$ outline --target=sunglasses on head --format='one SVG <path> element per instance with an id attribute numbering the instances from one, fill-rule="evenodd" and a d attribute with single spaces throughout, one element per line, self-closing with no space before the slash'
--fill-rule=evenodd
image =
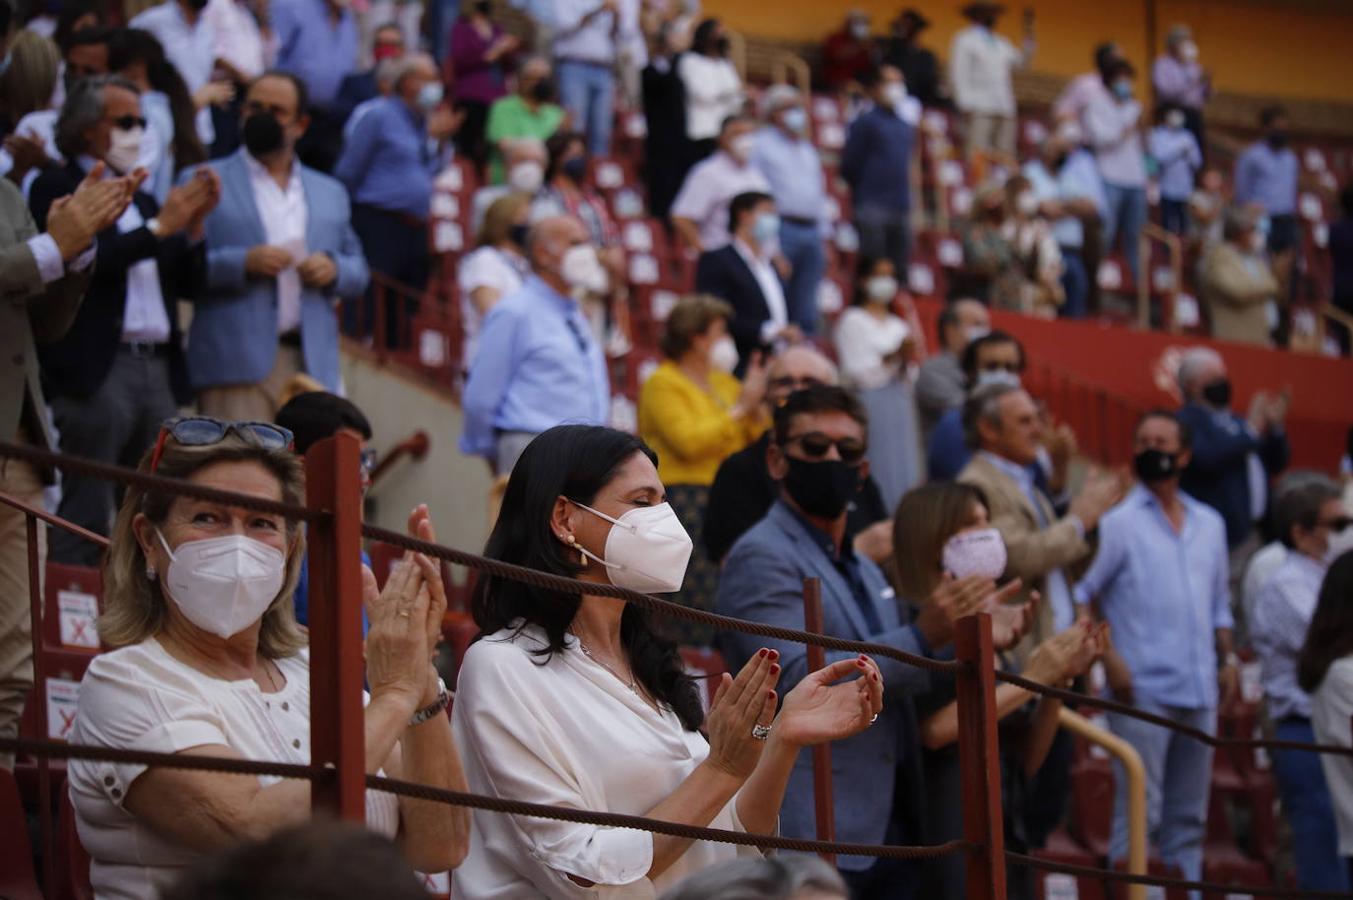
<path id="1" fill-rule="evenodd" d="M 167 440 L 172 437 L 175 442 L 184 446 L 208 446 L 221 442 L 232 432 L 248 443 L 270 450 L 292 450 L 294 436 L 289 430 L 270 423 L 254 422 L 229 422 L 207 417 L 179 417 L 168 420 L 163 424 L 156 442 L 149 471 L 154 474 L 162 457 Z"/>
<path id="2" fill-rule="evenodd" d="M 863 460 L 866 450 L 864 443 L 854 438 L 833 439 L 819 432 L 811 432 L 787 438 L 784 445 L 797 443 L 804 455 L 810 459 L 819 460 L 826 456 L 834 445 L 841 460 L 848 465 L 855 465 Z"/>
<path id="3" fill-rule="evenodd" d="M 1319 522 L 1318 525 L 1327 527 L 1336 532 L 1341 532 L 1353 525 L 1353 517 L 1345 516 L 1341 516 L 1325 521 Z"/>
<path id="4" fill-rule="evenodd" d="M 144 117 L 133 115 L 125 115 L 111 120 L 113 125 L 118 128 L 124 130 L 131 130 L 135 128 L 145 129 L 147 125 L 147 121 Z"/>

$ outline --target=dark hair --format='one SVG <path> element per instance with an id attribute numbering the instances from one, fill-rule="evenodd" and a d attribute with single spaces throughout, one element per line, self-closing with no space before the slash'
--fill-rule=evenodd
<path id="1" fill-rule="evenodd" d="M 95 26 L 70 33 L 60 46 L 64 57 L 73 48 L 82 46 L 103 45 L 108 45 L 117 29 L 112 29 L 101 26 Z"/>
<path id="2" fill-rule="evenodd" d="M 1306 639 L 1297 659 L 1297 679 L 1302 690 L 1311 695 L 1319 688 L 1332 664 L 1339 659 L 1353 654 L 1353 551 L 1349 551 L 1336 558 L 1326 572 L 1317 603 L 1307 632 Z"/>
<path id="3" fill-rule="evenodd" d="M 1192 448 L 1192 432 L 1188 424 L 1179 417 L 1176 412 L 1162 407 L 1157 407 L 1148 410 L 1140 415 L 1133 427 L 1134 437 L 1146 421 L 1152 419 L 1164 419 L 1173 422 L 1177 429 L 1181 448 L 1185 450 Z"/>
<path id="4" fill-rule="evenodd" d="M 869 67 L 859 76 L 858 80 L 861 86 L 867 90 L 872 90 L 882 81 L 883 75 L 885 69 L 897 69 L 897 67 L 887 63 L 880 63 Z"/>
<path id="5" fill-rule="evenodd" d="M 294 396 L 276 414 L 275 423 L 293 432 L 295 452 L 303 457 L 315 443 L 332 436 L 344 428 L 355 430 L 368 440 L 372 437 L 373 432 L 369 421 L 357 406 L 347 399 L 325 391 L 311 391 Z"/>
<path id="6" fill-rule="evenodd" d="M 1290 549 L 1296 549 L 1291 534 L 1296 525 L 1308 530 L 1315 528 L 1319 520 L 1321 506 L 1332 500 L 1339 501 L 1342 495 L 1337 485 L 1331 480 L 1322 476 L 1315 476 L 1279 493 L 1274 499 L 1272 512 L 1277 539 Z"/>
<path id="7" fill-rule="evenodd" d="M 765 202 L 773 202 L 773 198 L 770 194 L 758 191 L 746 191 L 733 197 L 729 205 L 729 233 L 736 232 L 738 220 L 757 206 Z"/>
<path id="8" fill-rule="evenodd" d="M 1156 106 L 1154 118 L 1157 123 L 1164 122 L 1170 113 L 1174 111 L 1183 111 L 1183 107 L 1179 104 L 1173 101 L 1163 101 Z"/>
<path id="9" fill-rule="evenodd" d="M 709 55 L 716 49 L 715 42 L 715 34 L 720 24 L 717 18 L 706 18 L 699 23 L 692 34 L 691 43 L 691 49 L 699 54 Z"/>
<path id="10" fill-rule="evenodd" d="M 82 18 L 92 14 L 101 25 L 105 21 L 104 6 L 95 0 L 63 0 L 51 38 L 64 52 L 71 36 L 76 33 L 74 26 Z M 0 34 L 5 28 L 0 24 Z M 0 1 L 0 6 L 5 5 Z"/>
<path id="11" fill-rule="evenodd" d="M 575 131 L 557 131 L 546 140 L 546 148 L 548 156 L 545 177 L 546 184 L 552 180 L 558 173 L 562 164 L 564 154 L 574 143 L 582 143 L 585 156 L 587 152 L 586 142 L 582 133 Z"/>
<path id="12" fill-rule="evenodd" d="M 725 117 L 720 124 L 718 137 L 722 138 L 725 132 L 734 125 L 745 122 L 755 124 L 755 120 L 751 117 L 741 112 L 735 112 Z"/>
<path id="13" fill-rule="evenodd" d="M 1004 426 L 1001 420 L 1000 406 L 1005 396 L 1020 392 L 1024 389 L 1013 384 L 998 382 L 985 385 L 973 391 L 964 402 L 961 415 L 965 442 L 966 446 L 973 450 L 981 449 L 981 437 L 979 424 L 984 421 L 998 429 Z"/>
<path id="14" fill-rule="evenodd" d="M 426 900 L 427 895 L 420 880 L 393 841 L 354 823 L 321 820 L 282 830 L 264 840 L 246 843 L 215 855 L 191 869 L 160 896 L 165 900 L 344 900 L 351 897 L 379 897 L 389 900 Z"/>
<path id="15" fill-rule="evenodd" d="M 961 362 L 961 367 L 970 384 L 975 381 L 977 374 L 977 363 L 978 355 L 982 348 L 989 346 L 1001 344 L 1012 344 L 1017 348 L 1019 357 L 1019 367 L 1021 372 L 1025 369 L 1027 361 L 1023 345 L 1017 338 L 1006 332 L 999 330 L 994 330 L 968 343 L 964 350 Z"/>
<path id="16" fill-rule="evenodd" d="M 598 493 L 615 478 L 620 467 L 640 452 L 656 464 L 656 455 L 641 439 L 628 433 L 602 426 L 560 425 L 541 433 L 527 446 L 513 470 L 504 493 L 500 512 L 483 554 L 492 559 L 572 578 L 582 571 L 573 552 L 555 538 L 550 525 L 553 507 L 560 496 L 590 505 Z M 547 659 L 565 650 L 565 635 L 582 602 L 580 596 L 490 575 L 477 580 L 472 594 L 471 613 L 482 634 L 492 634 L 516 626 L 518 634 L 526 624 L 543 629 L 549 646 L 537 653 Z M 696 731 L 704 717 L 697 686 L 685 672 L 677 647 L 653 630 L 646 610 L 627 604 L 621 618 L 621 638 L 635 675 L 654 698 L 673 709 L 687 730 Z"/>
<path id="17" fill-rule="evenodd" d="M 276 78 L 285 80 L 291 83 L 296 93 L 297 102 L 296 107 L 296 113 L 297 117 L 308 115 L 309 105 L 309 92 L 304 81 L 292 72 L 276 69 L 268 69 L 255 78 L 249 85 L 250 89 L 264 78 Z"/>
<path id="18" fill-rule="evenodd" d="M 1114 59 L 1118 58 L 1116 42 L 1110 41 L 1105 41 L 1096 46 L 1093 56 L 1094 64 L 1097 70 L 1103 72 Z"/>
<path id="19" fill-rule="evenodd" d="M 814 385 L 807 388 L 793 392 L 774 410 L 773 431 L 776 443 L 783 445 L 788 438 L 790 428 L 795 417 L 825 412 L 842 412 L 860 424 L 867 434 L 868 430 L 868 419 L 866 411 L 858 399 L 846 389 L 833 385 Z"/>
<path id="20" fill-rule="evenodd" d="M 174 132 L 172 140 L 175 171 L 179 171 L 206 161 L 207 154 L 198 136 L 195 122 L 197 113 L 191 94 L 176 68 L 168 60 L 162 45 L 152 33 L 138 29 L 119 29 L 111 35 L 109 43 L 109 72 L 120 73 L 132 64 L 140 62 L 145 65 L 147 81 L 152 89 L 165 94 L 169 101 L 172 115 Z"/>
<path id="21" fill-rule="evenodd" d="M 15 11 L 12 0 L 0 0 L 0 37 L 8 34 L 13 23 Z"/>
<path id="22" fill-rule="evenodd" d="M 959 326 L 959 321 L 954 302 L 950 298 L 938 314 L 936 329 L 941 342 L 943 344 L 946 329 L 955 328 Z"/>
<path id="23" fill-rule="evenodd" d="M 1271 126 L 1278 118 L 1287 118 L 1287 111 L 1285 107 L 1281 105 L 1271 105 L 1263 108 L 1260 113 L 1260 123 L 1262 127 L 1267 128 Z"/>
<path id="24" fill-rule="evenodd" d="M 958 482 L 935 482 L 915 488 L 902 497 L 893 519 L 893 559 L 898 585 L 903 597 L 916 604 L 924 601 L 936 587 L 941 576 L 941 556 L 944 545 L 954 534 L 971 524 L 973 504 L 979 504 L 990 513 L 990 505 L 985 493 L 979 486 Z"/>
<path id="25" fill-rule="evenodd" d="M 1102 80 L 1106 85 L 1110 85 L 1116 79 L 1121 76 L 1130 77 L 1135 77 L 1136 71 L 1134 66 L 1126 59 L 1119 57 L 1109 61 L 1101 73 Z"/>
<path id="26" fill-rule="evenodd" d="M 874 257 L 862 254 L 858 257 L 852 295 L 852 303 L 857 306 L 865 304 L 867 298 L 864 284 L 871 276 L 872 270 L 881 262 L 892 262 L 891 258 L 884 256 Z M 902 275 L 894 270 L 894 277 L 901 283 Z"/>
<path id="27" fill-rule="evenodd" d="M 53 141 L 59 152 L 67 159 L 74 159 L 89 150 L 85 132 L 96 125 L 104 118 L 107 104 L 106 92 L 107 88 L 116 88 L 140 95 L 139 89 L 127 79 L 112 75 L 99 75 L 81 79 L 71 86 L 55 123 Z"/>

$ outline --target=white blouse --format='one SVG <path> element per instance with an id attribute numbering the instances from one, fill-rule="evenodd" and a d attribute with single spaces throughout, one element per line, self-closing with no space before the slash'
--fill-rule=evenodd
<path id="1" fill-rule="evenodd" d="M 1348 747 L 1353 745 L 1353 736 L 1350 732 L 1350 721 L 1353 716 L 1353 656 L 1347 656 L 1335 661 L 1330 667 L 1322 682 L 1312 696 L 1312 721 L 1315 738 L 1318 743 Z M 1353 759 L 1343 756 L 1321 754 L 1320 759 L 1333 803 L 1338 834 L 1339 853 L 1343 856 L 1353 856 Z"/>
<path id="2" fill-rule="evenodd" d="M 698 732 L 686 731 L 672 709 L 659 713 L 613 674 L 583 654 L 570 634 L 564 651 L 547 658 L 530 651 L 548 646 L 542 630 L 531 626 L 515 637 L 510 629 L 484 638 L 469 647 L 459 674 L 451 725 L 471 791 L 516 800 L 641 816 L 673 792 L 708 755 L 708 744 Z M 453 876 L 457 900 L 504 900 L 532 896 L 556 898 L 651 898 L 688 875 L 720 862 L 759 851 L 721 843 L 695 842 L 678 861 L 654 880 L 646 877 L 653 855 L 652 835 L 647 832 L 474 811 L 469 856 Z M 710 824 L 712 828 L 742 831 L 734 797 Z M 596 883 L 591 888 L 578 885 L 568 874 Z"/>
<path id="3" fill-rule="evenodd" d="M 684 85 L 686 100 L 686 131 L 689 140 L 704 140 L 718 137 L 724 120 L 740 111 L 743 105 L 743 89 L 736 67 L 727 59 L 708 57 L 692 51 L 684 53 L 678 58 L 677 71 Z"/>
<path id="4" fill-rule="evenodd" d="M 482 246 L 460 260 L 457 276 L 461 300 L 463 339 L 462 369 L 468 371 L 477 351 L 478 337 L 484 317 L 472 301 L 471 295 L 474 290 L 485 286 L 500 291 L 500 300 L 520 289 L 527 270 L 525 260 L 492 246 Z"/>
<path id="5" fill-rule="evenodd" d="M 902 368 L 899 362 L 885 362 L 887 357 L 897 352 L 912 330 L 903 319 L 891 313 L 881 320 L 862 307 L 852 306 L 843 312 L 838 322 L 835 337 L 842 378 L 847 386 L 861 390 L 883 387 L 897 377 Z"/>
<path id="6" fill-rule="evenodd" d="M 228 746 L 247 759 L 309 764 L 310 681 L 308 650 L 275 662 L 286 682 L 279 692 L 265 694 L 253 679 L 228 681 L 210 676 L 176 660 L 154 638 L 94 658 L 83 680 L 71 743 L 168 753 L 210 745 Z M 205 856 L 156 832 L 123 807 L 126 793 L 148 766 L 97 761 L 70 760 L 68 778 L 80 839 L 92 858 L 91 883 L 99 900 L 152 900 L 186 868 Z M 398 799 L 392 794 L 371 792 L 367 796 L 367 824 L 374 830 L 394 838 L 399 824 Z M 259 777 L 264 787 L 280 781 L 279 777 Z"/>

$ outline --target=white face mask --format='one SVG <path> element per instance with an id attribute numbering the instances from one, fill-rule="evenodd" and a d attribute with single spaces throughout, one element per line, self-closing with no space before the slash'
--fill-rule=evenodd
<path id="1" fill-rule="evenodd" d="M 801 134 L 807 131 L 808 125 L 808 118 L 806 113 L 801 107 L 794 107 L 785 111 L 783 115 L 782 120 L 786 128 L 795 133 Z"/>
<path id="2" fill-rule="evenodd" d="M 1186 121 L 1184 113 L 1178 110 L 1171 110 L 1166 116 L 1166 125 L 1172 129 L 1179 129 L 1183 127 Z"/>
<path id="3" fill-rule="evenodd" d="M 883 95 L 885 104 L 895 110 L 907 99 L 907 90 L 904 83 L 898 82 L 892 82 L 885 85 L 883 89 Z"/>
<path id="4" fill-rule="evenodd" d="M 1323 562 L 1328 566 L 1345 553 L 1353 550 L 1353 524 L 1340 531 L 1330 531 L 1327 550 L 1323 557 Z"/>
<path id="5" fill-rule="evenodd" d="M 983 337 L 990 333 L 990 328 L 985 326 L 972 326 L 964 329 L 964 336 L 966 341 L 970 343 Z"/>
<path id="6" fill-rule="evenodd" d="M 1179 48 L 1181 58 L 1186 62 L 1193 62 L 1197 60 L 1199 56 L 1199 47 L 1192 41 L 1184 41 Z"/>
<path id="7" fill-rule="evenodd" d="M 750 157 L 754 149 L 755 139 L 753 134 L 744 134 L 732 140 L 729 146 L 729 154 L 736 160 L 741 163 L 745 163 Z"/>
<path id="8" fill-rule="evenodd" d="M 869 278 L 865 286 L 865 294 L 868 300 L 875 303 L 888 303 L 898 294 L 899 284 L 897 279 L 891 276 L 883 275 Z"/>
<path id="9" fill-rule="evenodd" d="M 942 566 L 956 578 L 977 576 L 994 580 L 1003 575 L 1007 562 L 1007 550 L 1000 532 L 995 527 L 961 532 L 951 537 L 944 546 L 942 553 Z"/>
<path id="10" fill-rule="evenodd" d="M 544 168 L 539 162 L 527 161 L 514 165 L 509 171 L 507 181 L 513 191 L 534 194 L 539 190 L 543 183 L 544 173 Z"/>
<path id="11" fill-rule="evenodd" d="M 709 363 L 714 369 L 727 373 L 731 373 L 736 369 L 739 357 L 735 342 L 731 336 L 724 335 L 712 345 L 709 355 Z"/>
<path id="12" fill-rule="evenodd" d="M 635 508 L 617 519 L 575 501 L 569 500 L 579 507 L 613 524 L 606 541 L 605 558 L 600 558 L 580 546 L 579 550 L 589 558 L 607 568 L 609 580 L 613 585 L 643 593 L 672 593 L 681 589 L 693 547 L 692 541 L 671 506 L 665 503 L 656 506 Z"/>
<path id="13" fill-rule="evenodd" d="M 1015 387 L 1021 387 L 1021 379 L 1019 374 L 1001 369 L 992 369 L 978 372 L 974 389 L 983 387 L 992 384 L 1000 384 Z"/>
<path id="14" fill-rule="evenodd" d="M 590 244 L 580 244 L 569 248 L 562 257 L 560 274 L 572 290 L 596 294 L 605 294 L 609 287 L 609 277 L 597 254 L 596 248 Z"/>
<path id="15" fill-rule="evenodd" d="M 1036 196 L 1031 192 L 1026 191 L 1018 195 L 1016 202 L 1017 211 L 1022 215 L 1027 217 L 1031 217 L 1037 214 L 1039 207 L 1039 202 Z"/>
<path id="16" fill-rule="evenodd" d="M 129 174 L 136 166 L 139 160 L 144 129 L 138 126 L 130 129 L 112 128 L 110 135 L 110 146 L 104 158 L 106 164 L 119 174 Z"/>
<path id="17" fill-rule="evenodd" d="M 280 550 L 242 535 L 234 535 L 184 542 L 174 552 L 158 529 L 156 533 L 171 561 L 162 581 L 171 599 L 187 619 L 200 629 L 223 638 L 228 638 L 246 629 L 259 620 L 277 597 L 286 578 L 286 558 Z"/>

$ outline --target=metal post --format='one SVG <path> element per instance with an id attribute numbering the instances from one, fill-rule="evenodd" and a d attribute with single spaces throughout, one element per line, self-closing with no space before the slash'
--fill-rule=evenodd
<path id="1" fill-rule="evenodd" d="M 975 846 L 968 852 L 966 874 L 968 900 L 1005 900 L 1006 890 L 1000 763 L 994 699 L 995 686 L 994 663 L 990 616 L 984 613 L 966 617 L 956 622 L 955 645 L 957 659 L 965 665 L 956 678 L 964 832 L 964 838 Z"/>
<path id="2" fill-rule="evenodd" d="M 27 563 L 29 587 L 33 681 L 34 687 L 32 700 L 40 740 L 50 739 L 47 712 L 47 677 L 45 661 L 42 652 L 43 611 L 38 521 L 34 515 L 26 514 Z M 38 813 L 43 859 L 44 891 L 50 893 L 55 890 L 57 872 L 54 849 L 51 804 L 51 783 L 50 760 L 44 753 L 37 757 L 39 794 L 38 801 Z"/>
<path id="3" fill-rule="evenodd" d="M 824 742 L 813 747 L 814 796 L 817 833 L 817 839 L 825 841 L 835 841 L 832 775 L 830 745 Z M 804 610 L 804 630 L 814 634 L 824 634 L 824 626 L 821 599 L 821 584 L 818 578 L 805 578 L 803 584 Z M 825 667 L 825 652 L 821 646 L 808 643 L 806 647 L 808 672 L 816 671 Z M 835 854 L 823 854 L 823 860 L 835 867 Z"/>
<path id="4" fill-rule="evenodd" d="M 361 602 L 360 539 L 361 511 L 359 442 L 354 436 L 340 433 L 315 445 L 306 455 L 307 506 L 328 512 L 330 516 L 308 523 L 307 532 L 310 589 L 309 629 L 311 664 L 311 762 L 334 769 L 333 777 L 313 783 L 312 807 L 351 821 L 365 820 L 365 780 L 362 647 L 360 628 Z"/>

